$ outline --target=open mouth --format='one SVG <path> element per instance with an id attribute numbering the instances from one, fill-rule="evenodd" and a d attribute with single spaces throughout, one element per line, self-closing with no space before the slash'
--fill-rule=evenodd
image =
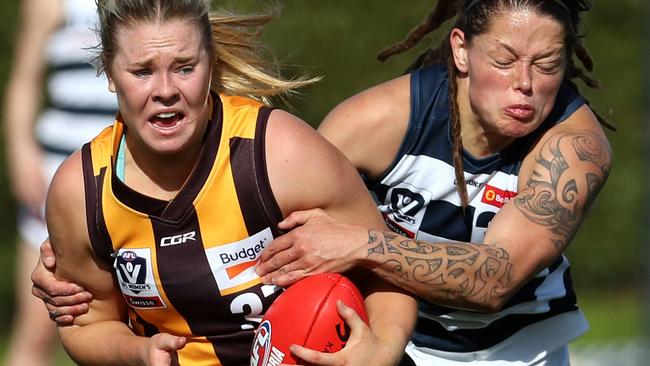
<path id="1" fill-rule="evenodd" d="M 154 116 L 150 121 L 152 123 L 158 128 L 167 129 L 172 128 L 178 125 L 184 118 L 184 114 L 180 113 L 172 112 L 167 112 L 165 113 L 161 113 Z"/>

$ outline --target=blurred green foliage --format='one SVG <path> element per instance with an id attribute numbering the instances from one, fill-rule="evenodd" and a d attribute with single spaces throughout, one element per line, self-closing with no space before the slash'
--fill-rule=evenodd
<path id="1" fill-rule="evenodd" d="M 645 249 L 646 213 L 643 204 L 646 200 L 645 138 L 648 134 L 645 88 L 647 84 L 645 36 L 639 29 L 647 20 L 647 2 L 642 0 L 619 0 L 615 1 L 594 1 L 594 10 L 588 14 L 585 24 L 585 42 L 595 62 L 594 76 L 602 82 L 601 90 L 581 89 L 590 100 L 593 107 L 617 126 L 618 132 L 609 134 L 615 155 L 615 163 L 608 182 L 579 234 L 568 250 L 578 293 L 619 289 L 641 289 L 644 259 L 648 257 Z M 439 41 L 441 35 L 428 37 L 421 46 L 381 64 L 374 57 L 382 48 L 403 38 L 411 28 L 425 18 L 434 1 L 419 1 L 401 2 L 389 0 L 357 1 L 340 0 L 322 1 L 278 0 L 283 14 L 265 30 L 263 36 L 270 44 L 277 58 L 285 64 L 289 73 L 305 72 L 325 77 L 320 83 L 306 88 L 300 96 L 291 101 L 296 113 L 314 126 L 341 100 L 365 88 L 399 75 L 428 43 Z M 3 154 L 0 158 L 0 247 L 0 335 L 5 333 L 12 311 L 11 292 L 15 230 L 14 207 L 8 191 Z M 0 6 L 0 98 L 8 77 L 18 10 L 17 0 L 4 0 Z M 261 5 L 276 4 L 269 1 L 243 0 L 216 1 L 227 9 L 258 11 Z"/>

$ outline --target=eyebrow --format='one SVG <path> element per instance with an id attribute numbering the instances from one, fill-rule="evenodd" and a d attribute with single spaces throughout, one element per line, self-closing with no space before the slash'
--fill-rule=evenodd
<path id="1" fill-rule="evenodd" d="M 144 68 L 149 67 L 154 63 L 153 59 L 146 59 L 148 60 L 130 63 L 129 66 L 134 67 Z M 185 57 L 178 57 L 174 59 L 174 63 L 179 64 L 183 64 L 195 62 L 197 59 L 197 57 L 192 56 L 189 56 Z"/>
<path id="2" fill-rule="evenodd" d="M 553 49 L 547 50 L 543 53 L 540 55 L 536 56 L 536 58 L 543 58 L 555 56 L 561 56 L 562 54 L 562 50 L 561 48 L 559 49 Z M 502 47 L 507 51 L 513 55 L 517 55 L 517 51 L 508 45 L 508 44 L 500 42 L 498 44 L 499 47 Z"/>

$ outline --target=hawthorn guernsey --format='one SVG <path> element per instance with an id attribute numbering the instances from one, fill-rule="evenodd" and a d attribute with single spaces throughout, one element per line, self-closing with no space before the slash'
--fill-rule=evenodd
<path id="1" fill-rule="evenodd" d="M 250 261 L 255 261 L 259 256 L 261 252 L 266 246 L 266 240 L 261 240 L 255 246 L 242 248 L 242 249 L 235 253 L 221 253 L 220 256 L 222 264 L 226 264 L 240 260 L 248 259 Z"/>

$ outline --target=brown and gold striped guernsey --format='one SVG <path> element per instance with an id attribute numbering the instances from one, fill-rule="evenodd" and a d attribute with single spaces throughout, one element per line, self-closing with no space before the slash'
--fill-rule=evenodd
<path id="1" fill-rule="evenodd" d="M 213 110 L 200 159 L 194 172 L 174 199 L 170 201 L 157 200 L 134 191 L 122 183 L 113 171 L 113 163 L 125 126 L 119 119 L 82 149 L 88 227 L 93 248 L 102 259 L 113 265 L 122 294 L 129 307 L 129 316 L 132 327 L 137 334 L 147 336 L 162 332 L 188 337 L 189 343 L 174 356 L 175 365 L 247 365 L 254 330 L 263 313 L 282 290 L 274 286 L 263 286 L 254 271 L 260 252 L 278 233 L 276 224 L 282 216 L 269 185 L 265 161 L 264 136 L 270 109 L 247 98 L 212 95 Z"/>

